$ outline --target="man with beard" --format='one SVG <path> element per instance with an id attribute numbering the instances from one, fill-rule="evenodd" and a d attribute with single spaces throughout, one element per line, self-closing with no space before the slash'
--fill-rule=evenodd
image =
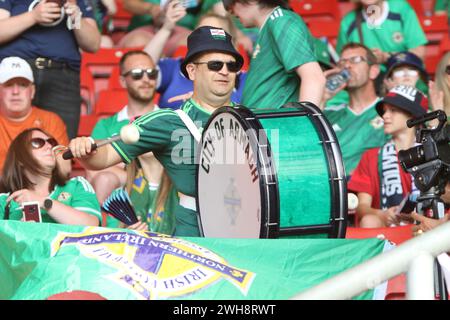
<path id="1" fill-rule="evenodd" d="M 158 71 L 155 64 L 150 56 L 143 51 L 134 50 L 126 53 L 121 59 L 119 64 L 120 70 L 120 84 L 127 90 L 128 96 L 128 103 L 122 110 L 110 117 L 99 120 L 93 130 L 92 135 L 92 139 L 105 139 L 120 133 L 120 129 L 131 121 L 142 115 L 160 109 L 154 102 L 154 98 Z M 117 165 L 98 171 L 87 170 L 87 177 L 95 189 L 100 205 L 108 197 L 113 190 L 125 184 L 127 176 L 124 164 L 117 164 Z M 155 174 L 155 179 L 159 181 L 161 173 L 162 167 L 152 155 L 148 155 L 147 158 L 152 165 L 153 171 Z"/>

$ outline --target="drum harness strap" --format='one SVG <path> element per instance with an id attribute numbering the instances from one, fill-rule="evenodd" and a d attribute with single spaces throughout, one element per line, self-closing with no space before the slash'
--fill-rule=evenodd
<path id="1" fill-rule="evenodd" d="M 199 129 L 198 128 L 192 120 L 183 110 L 179 109 L 177 110 L 175 110 L 175 111 L 186 126 L 194 138 L 197 142 L 198 143 L 200 143 L 201 138 L 201 134 Z M 196 201 L 195 197 L 192 197 L 184 194 L 180 192 L 178 192 L 179 197 L 180 199 L 179 203 L 181 206 L 191 210 L 196 211 Z"/>

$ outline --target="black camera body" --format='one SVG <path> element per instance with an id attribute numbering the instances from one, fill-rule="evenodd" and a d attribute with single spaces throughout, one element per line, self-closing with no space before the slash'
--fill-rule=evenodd
<path id="1" fill-rule="evenodd" d="M 427 114 L 422 117 L 408 120 L 407 124 L 409 128 L 424 124 L 428 121 L 438 119 L 440 124 L 434 129 L 430 129 L 423 127 L 417 129 L 416 140 L 420 145 L 404 150 L 399 151 L 399 159 L 403 169 L 411 174 L 414 178 L 414 183 L 421 192 L 425 192 L 434 187 L 438 190 L 440 194 L 444 194 L 445 185 L 450 179 L 450 127 L 447 123 L 447 117 L 444 111 L 439 110 Z"/>

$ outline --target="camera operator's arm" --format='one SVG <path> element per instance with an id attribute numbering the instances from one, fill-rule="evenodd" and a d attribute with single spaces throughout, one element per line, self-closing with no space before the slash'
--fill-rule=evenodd
<path id="1" fill-rule="evenodd" d="M 414 212 L 411 215 L 412 218 L 421 223 L 416 227 L 424 232 L 428 231 L 448 221 L 449 221 L 449 216 L 448 214 L 444 215 L 444 217 L 440 219 L 434 219 L 426 217 L 422 215 L 420 215 Z"/>
<path id="2" fill-rule="evenodd" d="M 445 193 L 441 196 L 442 201 L 444 201 L 446 203 L 450 203 L 450 183 L 449 181 L 446 185 L 445 189 Z"/>

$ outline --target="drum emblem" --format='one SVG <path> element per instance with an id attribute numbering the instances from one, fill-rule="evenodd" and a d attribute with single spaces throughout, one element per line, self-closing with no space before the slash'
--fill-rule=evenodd
<path id="1" fill-rule="evenodd" d="M 224 196 L 224 204 L 228 213 L 230 220 L 231 225 L 236 225 L 236 219 L 238 216 L 241 210 L 241 198 L 238 192 L 233 178 L 232 179 L 231 177 L 229 186 L 227 188 L 226 192 Z"/>

